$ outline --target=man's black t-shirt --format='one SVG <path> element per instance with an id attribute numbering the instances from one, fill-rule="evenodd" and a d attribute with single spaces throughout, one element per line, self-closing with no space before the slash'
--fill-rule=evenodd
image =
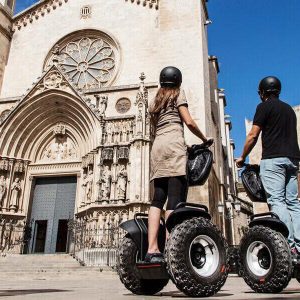
<path id="1" fill-rule="evenodd" d="M 260 103 L 257 107 L 253 122 L 253 124 L 262 128 L 262 159 L 281 157 L 297 158 L 300 159 L 300 154 L 297 137 L 297 122 L 296 115 L 291 106 L 272 95 L 267 101 Z"/>

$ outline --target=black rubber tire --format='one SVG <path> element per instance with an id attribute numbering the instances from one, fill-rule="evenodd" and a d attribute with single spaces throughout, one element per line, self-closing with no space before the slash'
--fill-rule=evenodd
<path id="1" fill-rule="evenodd" d="M 119 276 L 121 281 L 128 290 L 135 294 L 140 295 L 153 295 L 157 293 L 163 289 L 168 283 L 169 279 L 164 279 L 150 280 L 140 279 L 136 265 L 136 260 L 138 249 L 136 245 L 133 240 L 129 236 L 125 236 L 122 241 L 119 250 L 119 256 L 117 268 Z"/>
<path id="2" fill-rule="evenodd" d="M 209 220 L 202 218 L 192 218 L 176 226 L 172 231 L 167 242 L 165 253 L 165 258 L 167 265 L 167 269 L 172 280 L 179 290 L 188 296 L 193 297 L 204 297 L 211 296 L 218 292 L 224 284 L 227 278 L 229 269 L 228 246 L 220 231 Z M 207 277 L 201 276 L 195 272 L 189 258 L 190 245 L 198 235 L 205 235 L 212 239 L 215 243 L 219 252 L 219 263 L 215 272 L 211 275 Z"/>
<path id="3" fill-rule="evenodd" d="M 261 293 L 279 293 L 287 286 L 291 279 L 293 270 L 291 250 L 286 240 L 282 234 L 264 226 L 254 226 L 243 237 L 240 244 L 240 264 L 241 262 L 240 271 L 241 275 L 250 288 L 256 292 Z M 257 276 L 250 270 L 247 261 L 247 250 L 254 241 L 263 242 L 268 247 L 271 254 L 272 260 L 268 273 L 264 276 Z"/>
<path id="4" fill-rule="evenodd" d="M 235 274 L 240 275 L 240 262 L 239 251 L 239 247 L 237 246 L 230 246 L 229 249 L 228 253 L 230 265 L 230 269 L 229 273 L 231 273 Z"/>

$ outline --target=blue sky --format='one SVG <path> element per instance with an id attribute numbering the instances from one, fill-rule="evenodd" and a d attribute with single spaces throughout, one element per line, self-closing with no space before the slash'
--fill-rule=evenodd
<path id="1" fill-rule="evenodd" d="M 37 0 L 16 0 L 16 8 L 15 13 L 17 13 L 25 9 L 33 4 L 34 3 L 39 1 Z"/>
<path id="2" fill-rule="evenodd" d="M 299 82 L 300 58 L 300 19 L 298 15 L 300 8 L 299 0 L 222 0 L 209 0 L 208 5 L 210 18 L 213 22 L 209 27 L 209 54 L 218 56 L 220 67 L 219 86 L 225 89 L 227 98 L 227 112 L 230 116 L 233 124 L 232 137 L 236 144 L 235 157 L 240 156 L 245 138 L 245 127 L 244 123 L 245 117 L 252 119 L 256 106 L 260 101 L 257 94 L 257 87 L 261 78 L 270 75 L 274 75 L 282 79 L 283 89 L 281 98 L 292 105 L 300 105 L 300 86 Z M 24 9 L 37 1 L 33 0 L 17 0 L 16 12 Z"/>

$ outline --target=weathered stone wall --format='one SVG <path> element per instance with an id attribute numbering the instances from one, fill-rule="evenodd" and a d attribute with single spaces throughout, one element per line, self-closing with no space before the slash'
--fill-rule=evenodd
<path id="1" fill-rule="evenodd" d="M 11 31 L 12 25 L 11 12 L 5 7 L 0 3 L 0 94 L 1 96 L 1 91 L 4 74 L 4 73 L 8 58 L 12 33 Z"/>
<path id="2" fill-rule="evenodd" d="M 16 16 L 14 23 L 14 32 L 8 66 L 5 75 L 5 82 L 1 96 L 2 98 L 14 96 L 23 94 L 42 73 L 45 59 L 52 47 L 62 38 L 74 32 L 86 29 L 93 29 L 105 32 L 116 41 L 119 48 L 121 58 L 118 67 L 118 76 L 112 85 L 124 85 L 134 83 L 141 72 L 145 72 L 149 81 L 157 81 L 158 70 L 156 62 L 157 53 L 159 38 L 159 31 L 157 22 L 158 12 L 155 8 L 146 7 L 122 0 L 93 0 L 89 1 L 83 0 L 70 0 L 66 2 L 62 1 L 62 6 L 57 5 L 55 10 L 51 7 L 41 6 L 41 12 L 37 11 L 31 18 L 18 22 L 22 16 Z M 90 17 L 82 18 L 80 9 L 88 4 L 91 9 Z M 111 12 L 116 12 L 113 18 Z M 39 16 L 37 20 L 34 16 Z"/>

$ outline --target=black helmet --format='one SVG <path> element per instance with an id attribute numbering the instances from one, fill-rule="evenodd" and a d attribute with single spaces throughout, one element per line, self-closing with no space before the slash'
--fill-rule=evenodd
<path id="1" fill-rule="evenodd" d="M 259 85 L 259 94 L 272 94 L 279 95 L 281 91 L 281 83 L 279 79 L 273 76 L 268 76 L 261 80 L 260 84 Z"/>
<path id="2" fill-rule="evenodd" d="M 182 75 L 181 71 L 178 68 L 170 66 L 163 69 L 160 74 L 160 83 L 161 87 L 180 87 L 182 82 Z"/>

